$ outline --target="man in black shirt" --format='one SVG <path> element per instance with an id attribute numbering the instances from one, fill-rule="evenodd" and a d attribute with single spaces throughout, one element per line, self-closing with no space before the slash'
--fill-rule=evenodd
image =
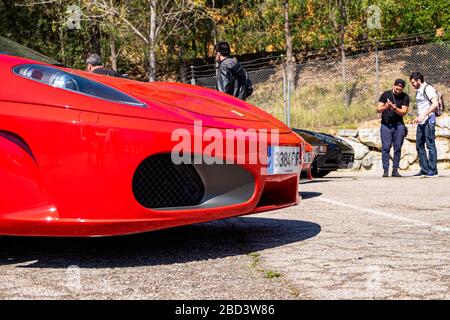
<path id="1" fill-rule="evenodd" d="M 390 153 L 391 146 L 393 145 L 394 149 L 393 167 L 392 176 L 395 177 L 401 177 L 398 171 L 401 155 L 401 150 L 406 134 L 406 128 L 404 124 L 403 117 L 407 114 L 409 106 L 410 100 L 409 96 L 403 92 L 406 84 L 405 80 L 397 79 L 394 84 L 393 89 L 385 92 L 381 96 L 377 107 L 377 111 L 382 114 L 381 129 L 380 129 L 382 144 L 382 159 L 384 172 L 383 177 L 388 177 Z"/>
<path id="2" fill-rule="evenodd" d="M 120 77 L 120 75 L 114 70 L 103 67 L 102 61 L 101 57 L 97 54 L 90 54 L 86 60 L 87 70 L 87 71 L 98 74 L 116 77 Z"/>

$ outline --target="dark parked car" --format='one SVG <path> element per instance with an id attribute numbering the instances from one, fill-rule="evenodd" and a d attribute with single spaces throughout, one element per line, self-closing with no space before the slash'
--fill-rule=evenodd
<path id="1" fill-rule="evenodd" d="M 301 175 L 303 177 L 307 177 L 312 178 L 312 174 L 311 172 L 313 163 L 315 162 L 317 158 L 326 154 L 327 150 L 327 144 L 323 142 L 318 138 L 308 133 L 302 131 L 298 129 L 293 129 L 293 131 L 303 138 L 306 142 L 310 144 L 313 148 L 314 153 L 315 157 L 311 165 L 312 166 L 305 166 L 302 168 Z"/>
<path id="2" fill-rule="evenodd" d="M 314 177 L 324 177 L 332 171 L 335 171 L 339 169 L 353 168 L 354 158 L 354 150 L 350 145 L 341 139 L 328 134 L 315 132 L 301 129 L 292 129 L 298 134 L 303 137 L 303 135 L 309 135 L 318 139 L 323 143 L 327 145 L 327 150 L 325 154 L 317 156 L 312 164 L 311 172 Z M 303 138 L 310 143 L 306 138 Z"/>

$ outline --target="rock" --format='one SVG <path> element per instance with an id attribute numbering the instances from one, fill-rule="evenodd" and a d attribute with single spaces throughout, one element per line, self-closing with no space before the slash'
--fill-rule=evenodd
<path id="1" fill-rule="evenodd" d="M 408 171 L 412 172 L 412 174 L 415 174 L 419 172 L 420 171 L 420 167 L 418 163 L 417 162 L 409 166 Z"/>
<path id="2" fill-rule="evenodd" d="M 449 155 L 450 147 L 450 141 L 447 139 L 438 138 L 437 140 L 436 138 L 437 157 L 438 161 L 443 160 L 450 160 L 450 153 Z"/>
<path id="3" fill-rule="evenodd" d="M 410 164 L 407 158 L 404 158 L 400 160 L 399 169 L 402 170 L 408 170 L 408 169 L 410 165 Z"/>
<path id="4" fill-rule="evenodd" d="M 340 138 L 343 140 L 349 144 L 350 144 L 353 149 L 355 153 L 355 160 L 362 160 L 369 152 L 369 148 L 363 144 L 356 142 L 352 139 Z"/>
<path id="5" fill-rule="evenodd" d="M 449 170 L 450 168 L 450 162 L 441 161 L 443 162 L 438 162 L 437 166 L 438 170 L 438 171 Z"/>
<path id="6" fill-rule="evenodd" d="M 408 135 L 406 137 L 407 140 L 412 141 L 416 141 L 416 136 L 417 126 L 415 125 L 406 125 L 406 127 L 408 130 Z"/>
<path id="7" fill-rule="evenodd" d="M 358 135 L 358 130 L 348 129 L 340 129 L 339 131 L 338 129 L 337 135 L 343 137 L 351 137 L 356 138 Z"/>
<path id="8" fill-rule="evenodd" d="M 416 144 L 414 143 L 408 142 L 410 141 L 405 140 L 404 146 L 402 148 L 402 153 L 404 149 L 405 155 L 407 157 L 409 164 L 412 164 L 416 162 L 418 158 L 418 153 L 416 148 Z"/>
<path id="9" fill-rule="evenodd" d="M 355 160 L 352 169 L 351 167 L 351 171 L 355 171 L 356 172 L 361 170 L 362 168 L 362 161 L 360 160 Z"/>
<path id="10" fill-rule="evenodd" d="M 382 162 L 381 153 L 379 152 L 374 151 L 370 151 L 362 161 L 362 165 L 364 169 L 369 170 L 382 170 Z"/>
<path id="11" fill-rule="evenodd" d="M 346 140 L 352 141 L 358 143 L 359 143 L 361 142 L 357 139 L 359 138 L 351 137 L 345 137 Z M 339 137 L 343 139 L 345 138 Z"/>
<path id="12" fill-rule="evenodd" d="M 446 128 L 436 127 L 436 137 L 439 137 L 450 138 L 450 129 L 448 128 Z"/>
<path id="13" fill-rule="evenodd" d="M 411 142 L 407 140 L 405 140 L 403 145 L 402 148 L 401 155 L 401 159 L 407 161 L 409 165 L 414 163 L 418 158 L 418 154 L 416 148 L 416 144 Z M 390 153 L 390 158 L 393 159 L 393 152 L 394 154 L 393 148 L 391 148 Z"/>
<path id="14" fill-rule="evenodd" d="M 359 138 L 360 142 L 366 145 L 366 146 L 375 148 L 379 150 L 381 150 L 381 143 L 380 130 L 379 128 L 377 129 L 360 129 L 358 133 Z"/>
<path id="15" fill-rule="evenodd" d="M 441 128 L 445 128 L 450 129 L 450 117 L 438 117 L 436 122 L 437 126 Z"/>

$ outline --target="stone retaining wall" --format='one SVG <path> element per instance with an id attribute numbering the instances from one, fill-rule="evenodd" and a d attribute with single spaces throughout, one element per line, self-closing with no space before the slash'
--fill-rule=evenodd
<path id="1" fill-rule="evenodd" d="M 376 128 L 361 128 L 354 130 L 343 129 L 338 131 L 337 136 L 351 145 L 355 151 L 355 162 L 352 170 L 357 171 L 362 171 L 373 170 L 382 171 L 381 146 L 380 127 Z M 450 169 L 450 117 L 442 117 L 437 118 L 436 135 L 436 141 L 438 156 L 438 170 Z M 415 142 L 416 138 L 416 125 L 407 125 L 408 130 L 408 134 L 403 145 L 400 166 L 400 170 L 419 170 L 418 159 L 418 155 Z M 394 153 L 391 148 L 391 160 Z M 392 163 L 389 164 L 392 168 Z"/>

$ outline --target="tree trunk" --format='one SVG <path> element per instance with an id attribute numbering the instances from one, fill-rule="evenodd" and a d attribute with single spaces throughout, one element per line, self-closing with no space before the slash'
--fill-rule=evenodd
<path id="1" fill-rule="evenodd" d="M 287 104 L 285 107 L 285 120 L 287 125 L 290 126 L 290 110 L 291 94 L 293 90 L 294 78 L 293 55 L 293 42 L 290 25 L 289 14 L 289 0 L 284 0 L 284 15 L 285 31 L 286 53 L 287 64 L 286 65 L 287 87 L 287 92 L 286 99 Z"/>
<path id="2" fill-rule="evenodd" d="M 113 70 L 117 71 L 117 57 L 115 43 L 115 41 L 114 36 L 111 31 L 110 36 L 110 44 L 111 54 L 110 58 L 111 64 Z"/>
<path id="3" fill-rule="evenodd" d="M 156 12 L 157 0 L 150 0 L 150 17 L 149 50 L 149 82 L 153 82 L 156 81 L 156 70 L 157 64 L 156 51 L 157 33 L 156 35 L 157 23 L 157 16 Z"/>
<path id="4" fill-rule="evenodd" d="M 101 54 L 101 47 L 100 40 L 101 36 L 99 28 L 97 24 L 98 23 L 93 23 L 91 27 L 90 36 L 90 52 L 99 54 L 100 56 Z"/>
<path id="5" fill-rule="evenodd" d="M 112 69 L 117 72 L 117 57 L 115 41 L 115 37 L 113 32 L 110 28 L 109 30 L 109 34 L 110 46 L 111 54 L 110 58 Z M 114 26 L 114 20 L 112 16 L 110 14 L 109 18 L 110 24 L 111 22 L 111 27 Z M 114 7 L 113 0 L 110 0 L 110 7 L 112 8 Z"/>
<path id="6" fill-rule="evenodd" d="M 294 75 L 293 64 L 293 42 L 289 17 L 289 0 L 284 0 L 284 13 L 285 35 L 286 48 L 287 68 L 287 76 L 288 84 L 289 88 L 292 88 L 294 78 L 293 73 Z"/>
<path id="7" fill-rule="evenodd" d="M 215 45 L 218 41 L 217 32 L 217 24 L 215 20 L 213 19 L 212 18 L 213 24 L 214 26 L 212 31 L 213 35 L 213 40 Z M 215 7 L 215 0 L 212 0 L 212 8 L 214 11 Z"/>
<path id="8" fill-rule="evenodd" d="M 59 33 L 60 49 L 61 60 L 64 65 L 68 64 L 67 63 L 65 55 L 65 45 L 64 36 L 65 18 L 65 14 L 63 4 L 60 0 L 60 5 L 59 9 L 60 19 Z"/>

